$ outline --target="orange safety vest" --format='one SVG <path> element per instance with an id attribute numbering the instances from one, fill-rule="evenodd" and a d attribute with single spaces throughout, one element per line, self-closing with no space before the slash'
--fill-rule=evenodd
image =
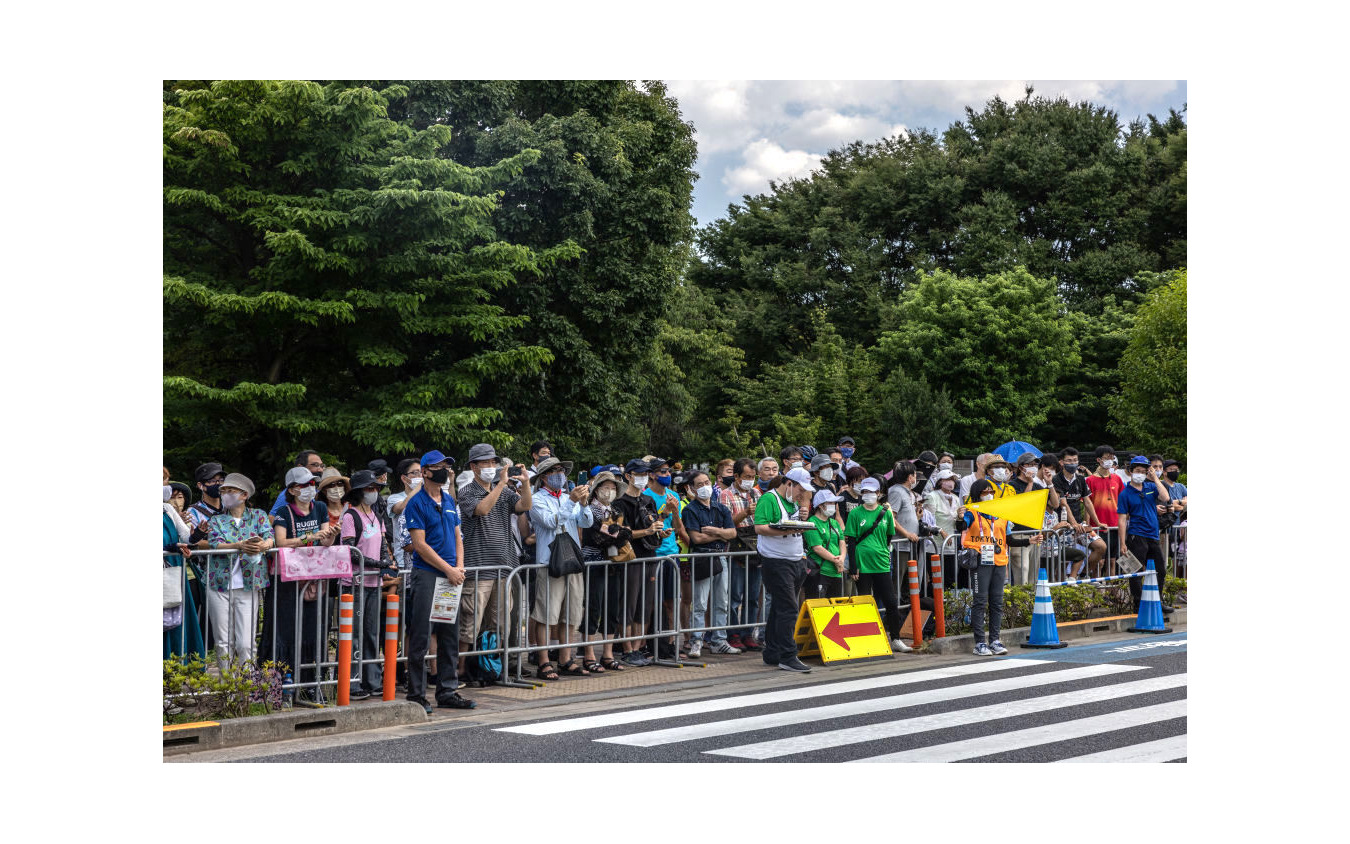
<path id="1" fill-rule="evenodd" d="M 973 513 L 975 520 L 972 524 L 962 535 L 962 547 L 971 548 L 979 552 L 983 544 L 995 544 L 995 565 L 1006 566 L 1009 562 L 1006 537 L 1007 521 L 1003 519 L 993 519 L 977 512 Z"/>

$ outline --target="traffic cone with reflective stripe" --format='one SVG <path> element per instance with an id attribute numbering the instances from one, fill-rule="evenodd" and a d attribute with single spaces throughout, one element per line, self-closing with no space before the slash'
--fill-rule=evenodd
<path id="1" fill-rule="evenodd" d="M 1129 628 L 1129 632 L 1137 632 L 1158 634 L 1174 632 L 1165 626 L 1163 617 L 1154 561 L 1149 559 L 1143 579 L 1140 607 L 1135 627 Z"/>
<path id="2" fill-rule="evenodd" d="M 1039 568 L 1034 607 L 1029 640 L 1020 646 L 1027 648 L 1057 649 L 1067 646 L 1058 639 L 1056 622 L 1046 569 Z"/>

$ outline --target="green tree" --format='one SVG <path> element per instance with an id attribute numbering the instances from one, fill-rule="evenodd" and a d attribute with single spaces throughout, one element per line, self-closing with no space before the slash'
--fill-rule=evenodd
<path id="1" fill-rule="evenodd" d="M 1111 430 L 1151 451 L 1159 451 L 1184 461 L 1186 449 L 1187 352 L 1186 269 L 1171 272 L 1166 282 L 1152 292 L 1140 308 L 1120 363 L 1119 393 L 1111 399 Z"/>
<path id="2" fill-rule="evenodd" d="M 336 83 L 226 81 L 164 85 L 164 402 L 166 459 L 191 463 L 212 457 L 252 474 L 262 487 L 303 443 L 343 462 L 484 440 L 505 447 L 511 439 L 498 426 L 502 410 L 478 400 L 489 378 L 539 376 L 555 354 L 541 345 L 492 346 L 494 339 L 525 327 L 529 319 L 492 301 L 501 291 L 579 257 L 581 249 L 566 239 L 537 249 L 501 238 L 492 222 L 502 197 L 541 155 L 525 148 L 483 167 L 467 166 L 446 157 L 452 130 L 441 123 L 417 129 L 389 117 L 389 107 L 409 96 L 405 85 L 351 86 Z"/>
<path id="3" fill-rule="evenodd" d="M 945 391 L 951 402 L 950 436 L 957 449 L 984 450 L 1010 438 L 1024 439 L 1044 420 L 1058 377 L 1078 364 L 1079 357 L 1053 280 L 1039 278 L 1020 268 L 982 278 L 963 278 L 944 271 L 933 272 L 907 290 L 885 316 L 886 322 L 876 352 L 885 369 L 901 368 L 906 375 Z"/>

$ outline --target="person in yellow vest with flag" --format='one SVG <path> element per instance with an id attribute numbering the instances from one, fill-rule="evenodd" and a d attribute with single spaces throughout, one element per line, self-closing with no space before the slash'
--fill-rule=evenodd
<path id="1" fill-rule="evenodd" d="M 971 549 L 980 556 L 980 565 L 971 574 L 973 601 L 971 612 L 971 623 L 975 643 L 974 653 L 981 656 L 1002 655 L 1008 652 L 1000 640 L 1004 590 L 1008 561 L 1008 545 L 1022 547 L 1041 540 L 1041 534 L 1034 534 L 1031 538 L 1007 535 L 1008 520 L 989 516 L 967 508 L 962 515 L 965 526 L 961 541 L 963 549 Z M 970 502 L 991 502 L 998 496 L 994 483 L 986 479 L 980 479 L 971 486 Z M 987 635 L 984 626 L 987 607 L 989 621 Z"/>

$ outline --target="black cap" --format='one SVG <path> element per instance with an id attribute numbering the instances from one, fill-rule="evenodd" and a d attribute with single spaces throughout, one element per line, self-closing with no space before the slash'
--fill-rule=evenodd
<path id="1" fill-rule="evenodd" d="M 649 471 L 655 472 L 660 466 L 665 465 L 669 466 L 673 461 L 663 458 L 657 457 L 653 457 L 649 464 Z"/>
<path id="2" fill-rule="evenodd" d="M 358 470 L 353 472 L 350 481 L 350 489 L 354 491 L 371 486 L 387 486 L 387 484 L 381 484 L 376 480 L 377 474 L 371 470 L 367 469 L 365 470 Z"/>
<path id="3" fill-rule="evenodd" d="M 852 437 L 847 435 L 842 437 L 838 440 L 837 445 L 841 446 L 846 443 L 850 445 L 856 445 Z"/>
<path id="4" fill-rule="evenodd" d="M 386 460 L 382 459 L 377 459 L 369 462 L 367 468 L 376 476 L 389 473 L 391 470 Z"/>
<path id="5" fill-rule="evenodd" d="M 195 470 L 194 476 L 197 483 L 204 483 L 208 481 L 217 474 L 224 474 L 223 465 L 213 462 L 209 462 L 201 465 Z"/>
<path id="6" fill-rule="evenodd" d="M 937 455 L 932 450 L 925 450 L 919 454 L 917 460 L 923 462 L 930 464 L 936 464 L 938 459 Z"/>
<path id="7" fill-rule="evenodd" d="M 650 472 L 650 466 L 648 462 L 640 459 L 632 459 L 626 465 L 623 471 L 627 474 L 646 474 Z"/>

